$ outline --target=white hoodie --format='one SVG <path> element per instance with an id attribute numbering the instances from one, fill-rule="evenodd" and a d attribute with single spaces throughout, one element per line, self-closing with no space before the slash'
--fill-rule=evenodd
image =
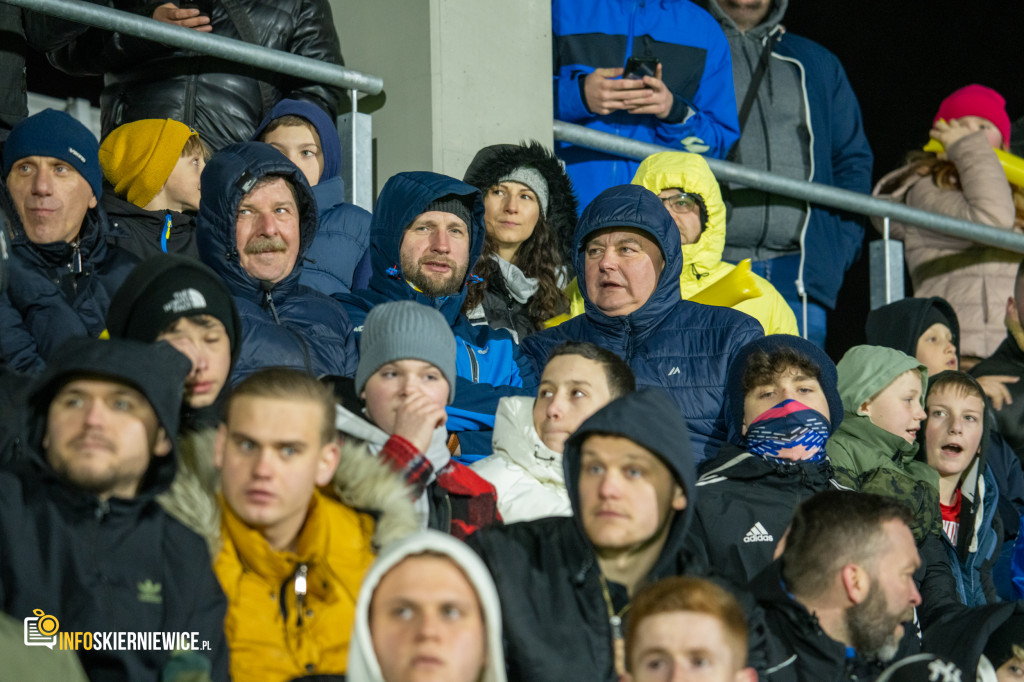
<path id="1" fill-rule="evenodd" d="M 492 455 L 473 464 L 471 468 L 495 487 L 497 494 L 497 506 L 505 524 L 554 516 L 572 516 L 572 511 L 564 480 L 562 454 L 549 449 L 541 440 L 534 426 L 532 414 L 535 399 L 531 397 L 505 397 L 500 400 L 496 413 L 492 443 L 494 451 Z"/>
<path id="2" fill-rule="evenodd" d="M 369 611 L 374 592 L 383 576 L 405 558 L 427 552 L 439 553 L 447 557 L 460 567 L 474 588 L 480 602 L 486 631 L 487 659 L 480 682 L 506 682 L 502 637 L 500 602 L 491 576 L 481 559 L 463 543 L 448 535 L 432 530 L 424 530 L 408 536 L 384 548 L 364 578 L 357 601 L 355 625 L 350 645 L 347 678 L 348 682 L 385 682 L 373 647 L 369 623 Z"/>

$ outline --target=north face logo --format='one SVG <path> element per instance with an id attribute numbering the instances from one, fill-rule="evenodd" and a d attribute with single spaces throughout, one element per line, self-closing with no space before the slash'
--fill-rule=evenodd
<path id="1" fill-rule="evenodd" d="M 768 532 L 760 522 L 756 522 L 752 528 L 747 532 L 743 539 L 743 543 L 764 542 L 773 542 L 774 540 L 773 536 Z"/>
<path id="2" fill-rule="evenodd" d="M 163 311 L 167 313 L 181 313 L 199 309 L 204 309 L 208 306 L 205 298 L 199 291 L 189 288 L 174 293 L 171 300 L 163 305 Z"/>

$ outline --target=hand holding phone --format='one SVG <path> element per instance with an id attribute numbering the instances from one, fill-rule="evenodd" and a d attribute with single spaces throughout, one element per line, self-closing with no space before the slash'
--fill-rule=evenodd
<path id="1" fill-rule="evenodd" d="M 659 61 L 656 57 L 650 56 L 642 57 L 630 56 L 627 61 L 623 75 L 623 79 L 636 80 L 642 80 L 644 76 L 655 77 Z"/>

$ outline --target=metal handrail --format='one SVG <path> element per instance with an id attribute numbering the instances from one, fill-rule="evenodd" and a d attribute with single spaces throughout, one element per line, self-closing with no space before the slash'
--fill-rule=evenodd
<path id="1" fill-rule="evenodd" d="M 975 242 L 1024 254 L 1024 235 L 912 208 L 905 205 L 818 183 L 796 180 L 748 168 L 734 163 L 712 159 L 706 159 L 718 182 L 733 182 L 747 187 L 861 214 L 885 217 Z M 556 140 L 637 160 L 641 160 L 655 153 L 682 150 L 638 141 L 556 120 L 554 124 L 554 136 Z"/>
<path id="2" fill-rule="evenodd" d="M 4 4 L 13 5 L 104 29 L 151 40 L 179 48 L 193 51 L 299 78 L 375 95 L 383 91 L 383 82 L 381 78 L 335 65 L 226 37 L 205 33 L 79 0 L 0 0 Z"/>

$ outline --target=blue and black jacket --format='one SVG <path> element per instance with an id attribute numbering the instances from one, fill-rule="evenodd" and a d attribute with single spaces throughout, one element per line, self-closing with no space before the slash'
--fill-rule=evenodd
<path id="1" fill-rule="evenodd" d="M 486 234 L 482 196 L 476 188 L 453 178 L 430 172 L 404 172 L 391 177 L 382 189 L 375 206 L 371 224 L 371 278 L 367 289 L 336 297 L 343 303 L 358 334 L 370 309 L 380 303 L 398 300 L 412 300 L 439 310 L 450 324 L 457 341 L 457 389 L 454 403 L 448 407 L 448 431 L 459 433 L 463 461 L 471 461 L 491 452 L 490 441 L 498 399 L 510 395 L 532 395 L 537 383 L 536 375 L 507 330 L 471 325 L 461 312 L 467 291 L 465 280 L 457 294 L 436 298 L 418 291 L 403 276 L 400 261 L 400 247 L 407 226 L 435 200 L 451 195 L 473 198 L 473 213 L 467 280 L 481 254 Z"/>
<path id="2" fill-rule="evenodd" d="M 329 297 L 301 284 L 302 262 L 317 231 L 318 219 L 313 194 L 302 172 L 276 149 L 263 143 L 251 142 L 231 145 L 216 154 L 204 170 L 201 180 L 203 197 L 197 220 L 199 250 L 202 258 L 224 281 L 235 298 L 243 330 L 240 355 L 232 373 L 232 382 L 236 383 L 255 371 L 265 367 L 287 367 L 319 376 L 354 376 L 358 358 L 351 325 L 343 307 Z M 300 245 L 294 269 L 277 284 L 255 279 L 241 267 L 235 234 L 235 221 L 238 204 L 260 178 L 271 174 L 284 176 L 291 184 L 297 197 L 300 223 Z"/>

